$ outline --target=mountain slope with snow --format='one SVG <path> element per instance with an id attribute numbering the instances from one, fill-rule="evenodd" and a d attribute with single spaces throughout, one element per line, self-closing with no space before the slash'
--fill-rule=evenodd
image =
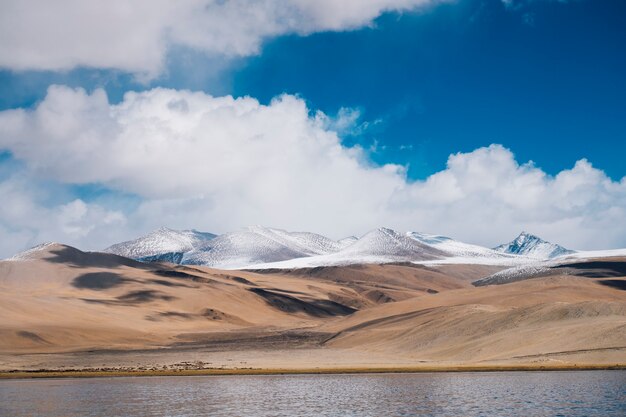
<path id="1" fill-rule="evenodd" d="M 444 258 L 450 255 L 442 250 L 423 243 L 404 234 L 395 231 L 387 228 L 378 228 L 366 234 L 359 239 L 353 238 L 350 243 L 340 250 L 334 253 L 323 255 L 304 257 L 271 263 L 262 263 L 249 266 L 250 269 L 276 268 L 296 268 L 358 264 L 431 261 Z"/>
<path id="2" fill-rule="evenodd" d="M 577 251 L 563 255 L 563 259 L 581 259 L 586 260 L 600 258 L 622 257 L 626 257 L 626 248 L 621 249 L 598 250 L 582 251 Z"/>
<path id="3" fill-rule="evenodd" d="M 412 238 L 405 234 L 400 233 L 388 228 L 378 228 L 368 233 L 345 248 L 338 255 L 345 257 L 353 257 L 356 259 L 378 258 L 377 257 L 401 260 L 409 259 L 422 260 L 431 260 L 449 255 L 446 252 Z"/>
<path id="4" fill-rule="evenodd" d="M 199 232 L 195 230 L 185 230 L 179 231 L 163 227 L 146 235 L 133 240 L 123 242 L 110 246 L 102 251 L 106 253 L 111 253 L 133 259 L 145 261 L 166 261 L 176 263 L 180 263 L 185 252 L 188 252 L 208 241 L 213 239 L 217 236 L 211 233 Z"/>
<path id="5" fill-rule="evenodd" d="M 42 254 L 46 254 L 49 250 L 63 247 L 64 245 L 54 242 L 46 242 L 23 251 L 18 253 L 11 257 L 4 260 L 5 261 L 26 261 L 40 259 L 42 256 Z"/>
<path id="6" fill-rule="evenodd" d="M 289 232 L 278 229 L 267 228 L 260 226 L 253 226 L 239 231 L 223 234 L 185 254 L 182 261 L 183 264 L 195 264 L 223 268 L 232 268 L 245 267 L 253 264 L 277 262 L 291 259 L 321 255 L 337 252 L 341 247 L 340 243 L 320 235 L 306 232 Z"/>
<path id="7" fill-rule="evenodd" d="M 337 241 L 341 250 L 351 245 L 357 241 L 358 239 L 357 237 L 353 236 L 348 236 Z"/>
<path id="8" fill-rule="evenodd" d="M 575 251 L 569 250 L 557 244 L 548 242 L 536 236 L 523 231 L 518 237 L 511 242 L 496 247 L 494 250 L 502 253 L 506 253 L 516 255 L 521 255 L 537 259 L 550 259 L 561 256 L 575 253 Z"/>
<path id="9" fill-rule="evenodd" d="M 252 226 L 247 228 L 218 236 L 194 231 L 177 231 L 163 228 L 137 239 L 111 246 L 104 251 L 146 262 L 157 261 L 208 266 L 227 269 L 250 268 L 294 268 L 354 264 L 409 262 L 431 264 L 445 263 L 516 264 L 533 259 L 524 256 L 508 254 L 479 246 L 460 242 L 447 237 L 414 232 L 401 233 L 387 228 L 378 228 L 359 238 L 352 236 L 336 241 L 314 233 L 294 232 L 259 226 Z"/>
<path id="10" fill-rule="evenodd" d="M 407 232 L 407 236 L 420 242 L 433 247 L 447 253 L 449 256 L 458 257 L 474 257 L 499 258 L 508 257 L 509 255 L 504 254 L 495 250 L 476 245 L 461 242 L 448 237 L 437 235 L 433 235 L 415 232 Z"/>

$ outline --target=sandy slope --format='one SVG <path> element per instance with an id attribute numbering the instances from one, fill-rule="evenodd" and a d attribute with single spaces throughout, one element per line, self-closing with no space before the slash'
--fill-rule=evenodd
<path id="1" fill-rule="evenodd" d="M 235 329 L 294 328 L 315 325 L 323 316 L 335 315 L 333 303 L 317 307 L 317 299 L 326 300 L 331 293 L 346 293 L 358 300 L 358 295 L 344 288 L 325 283 L 318 283 L 299 298 L 290 298 L 290 286 L 296 291 L 300 288 L 287 283 L 282 291 L 274 291 L 273 277 L 261 276 L 259 284 L 217 271 L 159 265 L 146 266 L 114 255 L 86 254 L 74 263 L 75 250 L 60 246 L 49 249 L 40 259 L 0 263 L 0 318 L 0 350 L 14 352 L 34 351 L 43 352 L 85 349 L 122 348 L 134 348 L 165 345 L 176 342 L 186 333 L 228 331 Z M 276 303 L 281 302 L 280 295 L 284 295 L 283 306 L 286 311 L 274 307 L 266 300 L 267 294 L 278 294 Z M 266 290 L 261 296 L 252 291 Z"/>
<path id="2" fill-rule="evenodd" d="M 452 265 L 433 267 L 410 265 L 361 265 L 273 271 L 223 271 L 200 267 L 185 267 L 166 264 L 144 264 L 110 254 L 85 253 L 62 245 L 52 245 L 34 251 L 20 260 L 0 262 L 0 369 L 123 367 L 251 367 L 258 368 L 363 367 L 400 366 L 420 364 L 532 363 L 626 363 L 626 292 L 617 285 L 605 285 L 602 278 L 558 274 L 501 285 L 474 287 L 471 283 L 502 268 L 479 265 Z M 613 274 L 610 279 L 617 282 L 624 279 Z"/>
<path id="3" fill-rule="evenodd" d="M 601 361 L 607 351 L 626 348 L 626 301 L 623 291 L 608 289 L 588 279 L 559 276 L 498 286 L 458 290 L 408 300 L 363 311 L 324 327 L 324 331 L 339 332 L 328 344 L 335 347 L 358 347 L 362 349 L 407 354 L 417 359 L 433 361 L 487 361 L 517 359 L 556 358 L 585 351 L 590 359 Z M 622 358 L 626 361 L 626 350 L 622 350 Z"/>

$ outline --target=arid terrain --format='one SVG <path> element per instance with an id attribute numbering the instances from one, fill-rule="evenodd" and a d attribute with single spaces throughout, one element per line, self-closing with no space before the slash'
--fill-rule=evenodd
<path id="1" fill-rule="evenodd" d="M 25 259 L 0 261 L 0 371 L 33 370 L 145 370 L 234 369 L 265 370 L 402 369 L 473 366 L 482 367 L 558 367 L 626 365 L 626 259 L 618 258 L 584 261 L 559 266 L 505 284 L 476 286 L 471 283 L 501 270 L 502 266 L 474 265 L 451 265 L 429 266 L 402 264 L 333 266 L 290 270 L 221 270 L 161 263 L 142 263 L 111 254 L 85 252 L 56 243 L 32 252 Z"/>

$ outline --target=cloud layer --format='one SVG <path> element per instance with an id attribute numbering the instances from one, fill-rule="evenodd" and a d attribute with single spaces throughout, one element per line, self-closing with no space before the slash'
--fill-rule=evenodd
<path id="1" fill-rule="evenodd" d="M 168 50 L 173 46 L 181 46 L 219 56 L 245 56 L 258 53 L 262 42 L 267 38 L 292 33 L 304 35 L 321 31 L 343 31 L 368 25 L 383 12 L 412 10 L 444 0 L 253 0 L 189 0 L 176 2 L 167 0 L 99 0 L 86 2 L 81 0 L 5 0 L 0 3 L 0 67 L 16 70 L 65 70 L 80 66 L 100 68 L 114 68 L 151 78 L 162 72 Z"/>
<path id="2" fill-rule="evenodd" d="M 284 94 L 265 106 L 251 98 L 213 97 L 203 93 L 162 89 L 126 94 L 122 103 L 111 105 L 102 89 L 89 94 L 83 90 L 53 85 L 44 100 L 35 109 L 18 109 L 0 112 L 0 149 L 8 150 L 25 167 L 0 183 L 4 204 L 0 211 L 0 229 L 15 236 L 16 242 L 58 240 L 88 248 L 98 248 L 163 225 L 179 228 L 196 228 L 219 233 L 252 224 L 313 231 L 336 237 L 361 233 L 378 226 L 445 234 L 470 242 L 491 245 L 508 240 L 523 228 L 573 248 L 588 249 L 626 246 L 626 180 L 614 182 L 584 159 L 553 177 L 531 163 L 519 164 L 511 151 L 498 144 L 450 156 L 446 169 L 422 181 L 407 181 L 405 168 L 397 165 L 374 166 L 361 148 L 343 146 L 334 128 L 356 122 L 353 112 L 342 112 L 338 121 L 310 110 L 302 99 Z M 136 208 L 120 211 L 99 202 L 70 198 L 52 203 L 39 182 L 46 180 L 60 187 L 69 184 L 100 184 L 117 192 L 137 195 L 141 202 Z M 5 243 L 3 256 L 21 247 Z"/>

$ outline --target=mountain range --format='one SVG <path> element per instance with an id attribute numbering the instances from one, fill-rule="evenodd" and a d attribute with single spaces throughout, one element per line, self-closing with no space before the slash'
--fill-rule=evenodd
<path id="1" fill-rule="evenodd" d="M 534 235 L 523 232 L 511 242 L 497 246 L 493 249 L 458 241 L 448 237 L 415 232 L 401 232 L 386 228 L 374 229 L 359 238 L 352 236 L 339 240 L 334 240 L 315 233 L 305 232 L 290 232 L 279 229 L 260 226 L 252 226 L 240 230 L 219 235 L 191 230 L 177 230 L 161 228 L 139 238 L 110 246 L 102 251 L 145 262 L 162 261 L 185 265 L 200 265 L 224 269 L 284 269 L 338 265 L 407 262 L 430 264 L 452 263 L 477 264 L 516 265 L 548 260 L 563 256 L 573 255 L 577 252 L 546 241 Z"/>
<path id="2" fill-rule="evenodd" d="M 257 226 L 219 236 L 193 231 L 160 230 L 107 249 L 120 254 L 85 251 L 58 243 L 44 244 L 0 262 L 0 374 L 14 376 L 16 371 L 57 372 L 173 372 L 192 370 L 202 372 L 316 369 L 450 369 L 455 366 L 479 366 L 483 369 L 546 369 L 573 369 L 577 367 L 626 367 L 626 258 L 624 251 L 570 253 L 543 260 L 536 256 L 555 256 L 550 244 L 525 234 L 497 250 L 464 243 L 442 236 L 380 228 L 359 237 L 337 241 L 311 233 L 294 233 Z"/>

